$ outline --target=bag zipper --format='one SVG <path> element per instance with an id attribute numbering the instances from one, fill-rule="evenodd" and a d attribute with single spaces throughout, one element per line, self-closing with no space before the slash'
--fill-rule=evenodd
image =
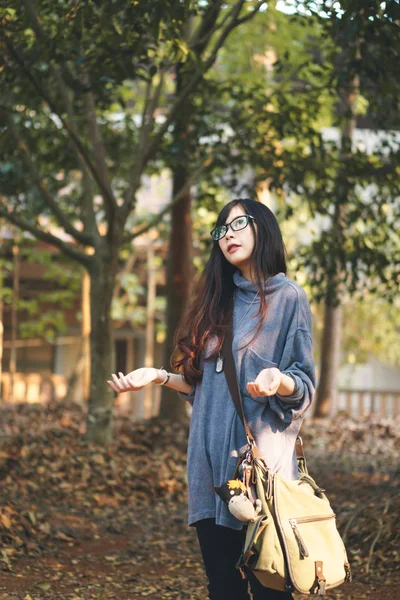
<path id="1" fill-rule="evenodd" d="M 290 519 L 290 521 L 294 521 L 298 523 L 303 523 L 319 521 L 331 519 L 336 517 L 336 513 L 332 513 L 328 515 L 309 516 L 307 517 L 299 517 L 295 519 Z"/>
<path id="2" fill-rule="evenodd" d="M 295 537 L 299 548 L 301 558 L 309 557 L 309 553 L 304 541 L 297 526 L 298 523 L 305 523 L 328 520 L 336 517 L 334 513 L 330 515 L 324 515 L 304 517 L 295 518 L 289 519 L 289 523 L 292 528 Z"/>

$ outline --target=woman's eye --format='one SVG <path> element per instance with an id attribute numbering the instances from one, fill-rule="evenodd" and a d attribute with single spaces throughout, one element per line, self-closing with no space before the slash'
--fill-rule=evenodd
<path id="1" fill-rule="evenodd" d="M 238 218 L 240 219 L 236 220 L 234 224 L 235 228 L 243 226 L 245 222 L 245 219 L 243 218 Z"/>

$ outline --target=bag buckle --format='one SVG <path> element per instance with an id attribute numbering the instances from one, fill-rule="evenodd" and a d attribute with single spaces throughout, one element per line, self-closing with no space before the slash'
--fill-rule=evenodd
<path id="1" fill-rule="evenodd" d="M 323 561 L 315 561 L 315 580 L 314 589 L 313 593 L 317 595 L 322 596 L 326 594 L 326 579 L 323 573 Z"/>
<path id="2" fill-rule="evenodd" d="M 296 439 L 295 445 L 296 453 L 297 458 L 305 459 L 303 444 L 303 441 L 300 435 Z"/>

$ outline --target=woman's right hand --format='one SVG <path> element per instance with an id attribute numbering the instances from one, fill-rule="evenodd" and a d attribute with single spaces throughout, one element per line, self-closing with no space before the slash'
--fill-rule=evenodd
<path id="1" fill-rule="evenodd" d="M 112 374 L 112 381 L 107 379 L 107 382 L 114 391 L 118 393 L 133 391 L 138 391 L 150 383 L 160 379 L 159 369 L 153 368 L 145 368 L 147 367 L 137 369 L 125 375 L 121 372 L 118 373 L 118 377 L 116 374 Z M 162 380 L 162 374 L 161 376 L 161 382 Z"/>

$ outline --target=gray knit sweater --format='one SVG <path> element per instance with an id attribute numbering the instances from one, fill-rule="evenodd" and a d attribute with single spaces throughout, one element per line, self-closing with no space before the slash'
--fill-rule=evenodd
<path id="1" fill-rule="evenodd" d="M 252 338 L 257 321 L 254 317 L 259 309 L 259 298 L 254 302 L 247 315 L 243 318 L 256 293 L 256 286 L 247 280 L 238 271 L 233 275 L 236 286 L 233 326 L 233 349 L 246 417 L 261 454 L 272 471 L 278 471 L 290 479 L 297 478 L 295 442 L 305 413 L 312 401 L 315 383 L 311 330 L 312 326 L 310 309 L 306 294 L 301 287 L 280 273 L 269 279 L 265 287 L 268 309 L 260 332 L 248 347 L 242 348 Z M 214 488 L 232 477 L 238 454 L 246 444 L 244 429 L 230 396 L 224 373 L 217 373 L 215 369 L 216 360 L 207 358 L 212 346 L 212 342 L 201 360 L 203 379 L 188 393 L 179 395 L 192 404 L 192 410 L 187 460 L 188 481 L 189 525 L 206 518 L 215 518 L 217 524 L 241 530 L 242 523 L 232 516 L 227 507 L 215 493 Z M 292 396 L 251 397 L 246 390 L 246 384 L 254 380 L 261 370 L 270 367 L 278 367 L 281 371 L 294 379 L 295 388 Z"/>

